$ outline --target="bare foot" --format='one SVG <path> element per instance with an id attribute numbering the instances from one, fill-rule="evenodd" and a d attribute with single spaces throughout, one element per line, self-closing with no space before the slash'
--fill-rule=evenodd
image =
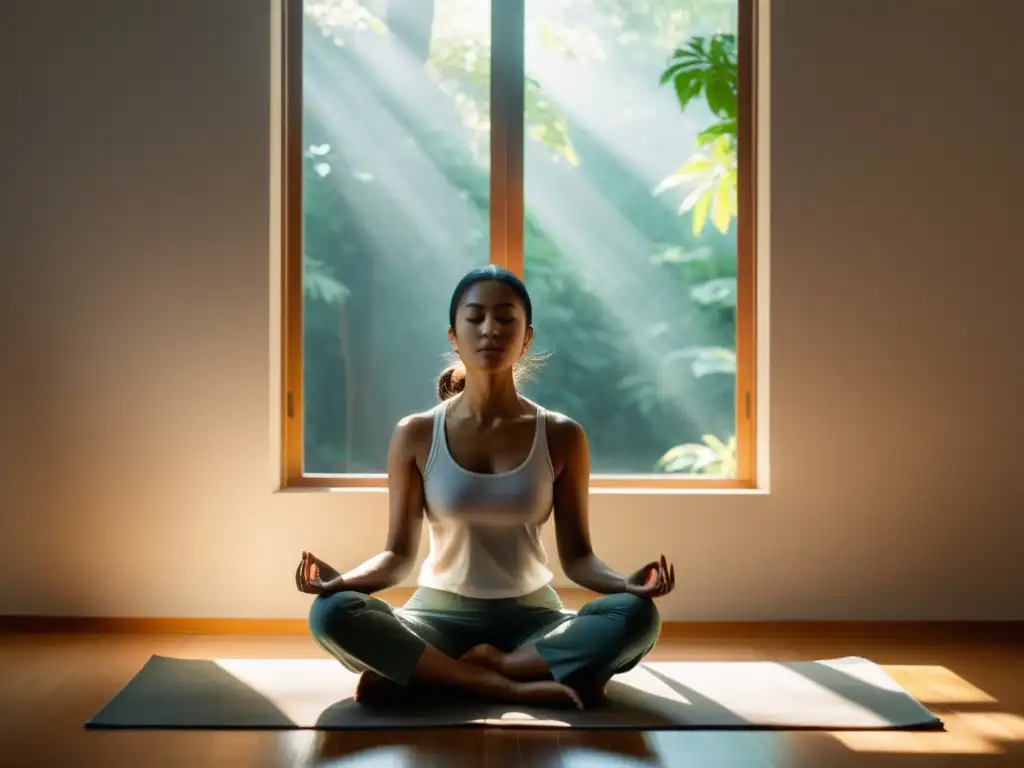
<path id="1" fill-rule="evenodd" d="M 361 704 L 373 707 L 381 707 L 398 703 L 403 697 L 403 688 L 395 683 L 372 671 L 368 671 L 361 674 L 354 695 L 355 700 Z"/>
<path id="2" fill-rule="evenodd" d="M 470 649 L 460 657 L 460 660 L 498 672 L 520 684 L 528 683 L 536 685 L 525 693 L 529 697 L 539 696 L 538 700 L 531 698 L 523 700 L 549 702 L 546 697 L 551 697 L 556 702 L 565 703 L 566 696 L 578 708 L 586 708 L 603 702 L 606 697 L 606 689 L 604 685 L 579 691 L 549 679 L 539 679 L 527 672 L 510 668 L 516 666 L 506 663 L 513 654 L 503 652 L 495 646 L 488 644 L 480 644 Z"/>
<path id="3" fill-rule="evenodd" d="M 503 661 L 506 655 L 495 646 L 488 644 L 480 644 L 471 648 L 462 655 L 459 660 L 499 672 L 503 672 Z"/>
<path id="4" fill-rule="evenodd" d="M 373 671 L 361 672 L 353 698 L 362 705 L 379 708 L 455 702 L 472 698 L 473 694 L 454 687 L 428 683 L 418 679 L 412 679 L 407 686 L 401 686 Z"/>
<path id="5" fill-rule="evenodd" d="M 580 699 L 584 702 L 584 708 L 590 708 L 604 703 L 607 697 L 607 691 L 605 685 L 595 687 L 593 686 L 588 688 L 579 690 Z"/>
<path id="6" fill-rule="evenodd" d="M 409 686 L 403 687 L 372 671 L 368 671 L 361 674 L 355 693 L 355 700 L 370 707 L 384 707 L 427 702 L 450 701 L 481 698 L 476 694 L 456 687 L 426 683 L 417 679 L 411 680 Z M 508 685 L 494 699 L 512 703 L 534 704 L 585 709 L 584 699 L 574 690 L 568 686 L 551 680 L 530 681 L 526 682 L 507 680 Z M 472 651 L 474 655 L 464 654 L 461 660 L 469 662 L 470 658 L 477 659 L 479 667 L 492 662 L 503 654 L 493 646 L 476 646 Z"/>

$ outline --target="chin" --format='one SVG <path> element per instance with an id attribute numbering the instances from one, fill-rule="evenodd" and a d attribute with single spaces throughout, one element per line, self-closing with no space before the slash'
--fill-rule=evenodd
<path id="1" fill-rule="evenodd" d="M 473 367 L 483 372 L 493 374 L 514 368 L 515 363 L 515 359 L 506 356 L 500 357 L 493 355 L 477 355 L 473 362 Z"/>

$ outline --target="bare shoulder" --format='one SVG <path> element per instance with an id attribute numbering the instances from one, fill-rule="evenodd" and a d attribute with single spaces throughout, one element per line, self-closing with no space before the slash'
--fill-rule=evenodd
<path id="1" fill-rule="evenodd" d="M 548 441 L 551 460 L 556 476 L 560 474 L 566 465 L 585 457 L 588 451 L 587 439 L 585 431 L 577 421 L 566 415 L 555 411 L 545 411 Z"/>
<path id="2" fill-rule="evenodd" d="M 396 426 L 392 439 L 392 451 L 410 459 L 414 458 L 420 467 L 424 465 L 432 441 L 434 417 L 434 409 L 408 415 L 402 418 Z"/>
<path id="3" fill-rule="evenodd" d="M 556 437 L 569 440 L 574 440 L 586 437 L 582 426 L 575 420 L 568 416 L 556 411 L 545 410 L 548 433 L 549 437 Z"/>

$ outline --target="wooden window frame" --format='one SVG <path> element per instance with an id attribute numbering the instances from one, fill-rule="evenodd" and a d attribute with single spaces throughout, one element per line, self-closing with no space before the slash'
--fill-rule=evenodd
<path id="1" fill-rule="evenodd" d="M 733 479 L 687 475 L 592 475 L 590 486 L 595 491 L 653 492 L 681 490 L 757 489 L 757 281 L 758 55 L 759 0 L 738 0 L 738 162 L 737 205 L 736 406 L 737 474 Z M 283 187 L 281 191 L 281 325 L 280 484 L 282 488 L 310 488 L 387 490 L 387 474 L 303 474 L 302 224 L 302 186 L 303 0 L 281 0 L 281 85 L 282 111 L 281 142 Z M 491 95 L 490 261 L 523 276 L 524 193 L 523 172 L 524 138 L 524 0 L 491 0 Z"/>

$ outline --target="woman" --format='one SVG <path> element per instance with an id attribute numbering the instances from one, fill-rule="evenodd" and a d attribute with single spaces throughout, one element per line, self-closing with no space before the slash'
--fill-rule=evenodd
<path id="1" fill-rule="evenodd" d="M 674 589 L 674 568 L 662 557 L 626 577 L 611 570 L 592 551 L 588 526 L 589 450 L 584 430 L 573 420 L 545 410 L 516 392 L 515 369 L 527 355 L 533 336 L 531 300 L 523 283 L 512 272 L 489 265 L 469 272 L 456 286 L 450 304 L 448 337 L 462 364 L 444 370 L 438 382 L 440 405 L 401 420 L 392 436 L 388 458 L 390 521 L 385 551 L 344 575 L 305 551 L 295 574 L 299 590 L 316 596 L 308 620 L 316 643 L 361 677 L 355 698 L 367 704 L 383 704 L 403 689 L 466 691 L 491 700 L 585 706 L 599 698 L 609 677 L 632 668 L 653 648 L 661 625 L 653 600 Z M 578 585 L 602 594 L 575 614 L 565 610 L 553 587 L 539 530 L 553 511 L 560 562 L 566 575 Z M 429 525 L 430 551 L 419 573 L 419 588 L 403 607 L 395 610 L 370 594 L 400 583 L 409 573 L 417 555 L 424 512 Z"/>

